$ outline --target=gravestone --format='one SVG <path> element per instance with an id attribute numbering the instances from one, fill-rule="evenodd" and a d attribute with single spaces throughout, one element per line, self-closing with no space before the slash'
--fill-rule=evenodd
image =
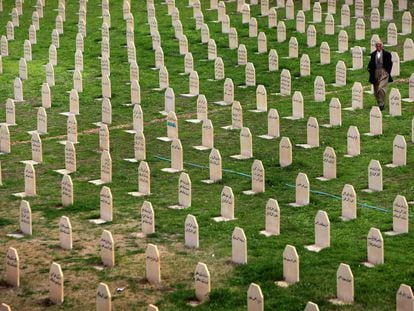
<path id="1" fill-rule="evenodd" d="M 379 265 L 384 263 L 384 243 L 382 235 L 381 236 L 381 231 L 375 228 L 370 228 L 367 238 L 367 262 L 364 262 L 364 265 L 368 267 L 374 267 L 375 265 Z"/>
<path id="2" fill-rule="evenodd" d="M 411 34 L 412 32 L 412 16 L 410 12 L 408 11 L 407 11 L 403 13 L 402 18 L 402 34 L 404 35 Z"/>
<path id="3" fill-rule="evenodd" d="M 16 125 L 15 116 L 15 107 L 14 100 L 9 98 L 9 99 L 6 100 L 5 108 L 6 114 L 6 124 L 7 126 L 11 126 Z"/>
<path id="4" fill-rule="evenodd" d="M 410 97 L 402 99 L 402 101 L 407 102 L 414 102 L 414 72 L 410 77 L 408 81 L 408 85 L 409 91 L 408 90 L 409 96 Z"/>
<path id="5" fill-rule="evenodd" d="M 212 39 L 211 38 L 208 42 L 208 60 L 215 60 L 215 59 L 217 56 L 217 47 L 215 41 Z"/>
<path id="6" fill-rule="evenodd" d="M 101 282 L 98 286 L 96 294 L 96 310 L 99 311 L 111 311 L 112 309 L 112 300 L 111 294 L 109 288 L 107 284 Z"/>
<path id="7" fill-rule="evenodd" d="M 310 186 L 309 181 L 307 175 L 303 173 L 299 173 L 297 176 L 295 184 L 295 192 L 296 192 L 295 196 L 296 198 L 294 203 L 290 203 L 289 205 L 295 207 L 299 207 L 309 205 L 310 199 Z"/>
<path id="8" fill-rule="evenodd" d="M 309 117 L 307 124 L 307 143 L 305 144 L 296 144 L 296 146 L 301 147 L 306 149 L 319 147 L 319 126 L 316 118 L 312 117 Z"/>
<path id="9" fill-rule="evenodd" d="M 249 128 L 245 127 L 243 127 L 240 132 L 240 154 L 230 156 L 233 158 L 239 160 L 244 160 L 249 159 L 253 157 L 253 151 L 252 136 Z"/>
<path id="10" fill-rule="evenodd" d="M 362 18 L 358 18 L 355 24 L 355 40 L 359 41 L 364 40 L 365 40 L 365 23 L 363 19 Z"/>
<path id="11" fill-rule="evenodd" d="M 330 52 L 330 48 L 327 42 L 322 42 L 320 48 L 320 63 L 321 65 L 330 64 L 331 60 Z"/>
<path id="12" fill-rule="evenodd" d="M 283 69 L 280 75 L 280 95 L 283 96 L 290 96 L 291 94 L 291 75 L 289 70 L 287 69 Z"/>
<path id="13" fill-rule="evenodd" d="M 328 128 L 333 127 L 339 127 L 343 124 L 342 123 L 341 104 L 338 98 L 334 97 L 333 97 L 330 102 L 329 107 L 329 117 L 330 119 L 329 124 L 324 124 L 323 126 Z"/>
<path id="14" fill-rule="evenodd" d="M 146 236 L 150 234 L 155 233 L 155 217 L 153 208 L 151 202 L 145 201 L 144 201 L 141 208 L 141 223 L 142 237 Z"/>
<path id="15" fill-rule="evenodd" d="M 42 107 L 48 109 L 46 108 L 51 108 L 51 93 L 50 88 L 48 83 L 44 83 L 43 82 L 41 91 L 42 97 Z"/>
<path id="16" fill-rule="evenodd" d="M 414 296 L 412 290 L 410 286 L 405 284 L 401 284 L 397 292 L 396 297 L 396 311 L 403 311 L 412 310 L 414 307 Z"/>
<path id="17" fill-rule="evenodd" d="M 259 232 L 262 234 L 266 236 L 267 237 L 274 235 L 279 235 L 280 233 L 280 209 L 278 203 L 275 199 L 269 199 L 266 204 L 265 213 L 265 230 Z"/>
<path id="18" fill-rule="evenodd" d="M 390 167 L 393 168 L 402 166 L 406 166 L 407 162 L 406 157 L 407 159 L 407 145 L 404 136 L 400 135 L 396 135 L 393 141 L 393 150 L 392 163 L 386 165 L 386 167 Z"/>
<path id="19" fill-rule="evenodd" d="M 186 218 L 185 223 L 185 246 L 189 248 L 195 249 L 199 248 L 199 227 L 195 216 L 189 214 Z"/>
<path id="20" fill-rule="evenodd" d="M 200 146 L 194 146 L 192 147 L 198 150 L 209 150 L 213 148 L 214 146 L 214 129 L 211 120 L 207 119 L 206 118 L 203 122 L 202 127 L 202 145 Z"/>
<path id="21" fill-rule="evenodd" d="M 364 11 L 364 0 L 355 0 L 355 17 L 358 18 L 363 18 L 365 16 Z"/>
<path id="22" fill-rule="evenodd" d="M 0 44 L 0 53 L 2 57 L 5 57 L 9 55 L 8 46 L 8 40 L 6 36 L 2 35 L 1 37 Z"/>
<path id="23" fill-rule="evenodd" d="M 237 54 L 238 56 L 238 65 L 241 66 L 247 65 L 248 61 L 247 52 L 246 46 L 244 44 L 240 44 L 238 48 Z"/>
<path id="24" fill-rule="evenodd" d="M 379 192 L 383 190 L 383 179 L 382 168 L 379 161 L 375 160 L 371 160 L 368 167 L 368 189 L 362 191 L 370 193 L 375 192 Z"/>
<path id="25" fill-rule="evenodd" d="M 164 90 L 168 88 L 169 86 L 169 74 L 166 67 L 165 66 L 161 68 L 160 67 L 159 76 L 159 90 Z"/>
<path id="26" fill-rule="evenodd" d="M 287 0 L 285 4 L 285 18 L 288 20 L 293 20 L 294 18 L 294 1 L 292 0 Z"/>
<path id="27" fill-rule="evenodd" d="M 307 44 L 308 48 L 315 47 L 317 44 L 317 33 L 316 29 L 314 25 L 309 25 L 307 29 Z"/>
<path id="28" fill-rule="evenodd" d="M 144 161 L 141 161 L 138 167 L 138 192 L 131 192 L 127 193 L 135 197 L 147 196 L 151 194 L 150 188 L 151 182 L 151 172 L 148 163 Z"/>
<path id="29" fill-rule="evenodd" d="M 114 240 L 110 231 L 104 229 L 100 238 L 100 251 L 102 264 L 107 267 L 111 268 L 115 266 L 115 247 Z"/>
<path id="30" fill-rule="evenodd" d="M 270 109 L 268 115 L 267 120 L 268 126 L 268 130 L 267 134 L 258 136 L 261 138 L 268 139 L 272 139 L 279 138 L 280 136 L 280 120 L 278 112 L 276 109 Z"/>
<path id="31" fill-rule="evenodd" d="M 296 38 L 297 37 L 291 37 L 289 41 L 289 58 L 298 58 L 299 50 L 298 51 L 299 46 L 298 42 Z"/>
<path id="32" fill-rule="evenodd" d="M 309 56 L 307 54 L 303 54 L 301 57 L 300 62 L 300 76 L 302 77 L 306 76 L 310 76 L 311 74 L 311 65 Z"/>
<path id="33" fill-rule="evenodd" d="M 352 89 L 352 107 L 348 108 L 344 108 L 347 110 L 355 110 L 362 109 L 363 107 L 364 95 L 363 91 L 363 87 L 361 83 L 359 82 L 354 82 Z"/>
<path id="34" fill-rule="evenodd" d="M 315 102 L 324 102 L 326 98 L 325 93 L 325 84 L 324 80 L 322 76 L 318 76 L 315 78 L 314 85 L 314 98 Z"/>
<path id="35" fill-rule="evenodd" d="M 198 301 L 202 303 L 208 301 L 209 299 L 209 295 L 211 291 L 211 285 L 210 274 L 206 264 L 199 262 L 196 267 L 194 275 L 195 287 L 195 294 Z"/>
<path id="36" fill-rule="evenodd" d="M 10 132 L 9 129 L 8 125 L 4 124 L 1 124 L 0 127 L 0 154 L 7 154 L 11 152 Z"/>
<path id="37" fill-rule="evenodd" d="M 405 62 L 414 60 L 414 43 L 412 39 L 411 38 L 407 38 L 404 42 L 403 61 Z M 398 55 L 397 53 L 396 55 Z"/>
<path id="38" fill-rule="evenodd" d="M 247 241 L 246 236 L 243 229 L 238 227 L 235 227 L 232 234 L 232 262 L 235 264 L 247 264 Z"/>
<path id="39" fill-rule="evenodd" d="M 229 49 L 236 49 L 238 46 L 238 34 L 236 28 L 232 27 L 231 27 L 229 31 Z"/>
<path id="40" fill-rule="evenodd" d="M 8 21 L 6 26 L 6 30 L 7 40 L 9 41 L 13 41 L 14 39 L 14 26 L 12 21 Z"/>
<path id="41" fill-rule="evenodd" d="M 389 94 L 389 110 L 390 116 L 394 117 L 397 116 L 401 116 L 402 114 L 401 100 L 401 96 L 400 91 L 396 88 L 392 88 Z"/>
<path id="42" fill-rule="evenodd" d="M 50 268 L 49 275 L 49 297 L 50 301 L 54 304 L 58 304 L 59 305 L 63 303 L 64 299 L 64 278 L 62 270 L 60 264 L 53 262 Z"/>
<path id="43" fill-rule="evenodd" d="M 321 23 L 322 19 L 322 11 L 321 4 L 319 2 L 315 2 L 313 8 L 313 23 Z"/>
<path id="44" fill-rule="evenodd" d="M 336 0 L 327 0 L 327 13 L 330 14 L 336 14 Z"/>
<path id="45" fill-rule="evenodd" d="M 337 271 L 336 275 L 337 295 L 336 299 L 331 299 L 330 301 L 331 303 L 340 305 L 347 304 L 352 304 L 354 301 L 354 278 L 351 270 L 349 265 L 341 263 Z"/>
<path id="46" fill-rule="evenodd" d="M 380 27 L 381 20 L 381 16 L 379 11 L 378 8 L 373 8 L 371 12 L 371 19 L 370 17 L 371 25 L 371 29 L 379 29 Z"/>
<path id="47" fill-rule="evenodd" d="M 284 22 L 283 21 L 279 21 L 277 25 L 277 42 L 280 43 L 284 42 L 286 39 L 286 26 Z"/>
<path id="48" fill-rule="evenodd" d="M 279 144 L 279 164 L 281 168 L 286 167 L 292 164 L 292 145 L 288 137 L 282 137 L 282 138 Z"/>
<path id="49" fill-rule="evenodd" d="M 258 54 L 267 53 L 267 38 L 265 33 L 263 32 L 259 32 L 257 41 L 258 47 Z"/>
<path id="50" fill-rule="evenodd" d="M 265 192 L 265 172 L 264 167 L 261 160 L 254 160 L 251 169 L 251 176 L 252 188 L 251 190 L 243 191 L 244 194 L 248 195 L 252 195 Z"/>
<path id="51" fill-rule="evenodd" d="M 139 68 L 136 61 L 132 61 L 131 63 L 130 61 L 130 71 L 129 69 L 130 75 L 130 82 L 135 81 L 139 82 Z"/>
<path id="52" fill-rule="evenodd" d="M 23 58 L 21 58 L 19 62 L 19 76 L 21 80 L 27 80 L 28 78 L 28 74 L 27 63 L 25 59 Z"/>
<path id="53" fill-rule="evenodd" d="M 393 20 L 393 1 L 391 0 L 385 0 L 384 5 L 384 21 L 389 21 Z"/>
<path id="54" fill-rule="evenodd" d="M 363 135 L 372 136 L 382 135 L 382 113 L 379 108 L 378 106 L 373 106 L 370 111 L 370 132 Z"/>
<path id="55" fill-rule="evenodd" d="M 24 174 L 24 183 L 25 185 L 24 192 L 12 194 L 17 197 L 23 198 L 25 197 L 36 196 L 36 175 L 35 170 L 32 163 L 28 163 L 25 165 Z"/>
<path id="56" fill-rule="evenodd" d="M 24 101 L 23 96 L 23 85 L 21 79 L 22 78 L 16 77 L 14 80 L 14 99 L 16 102 L 20 102 Z"/>
<path id="57" fill-rule="evenodd" d="M 389 23 L 387 29 L 387 46 L 396 46 L 398 43 L 398 33 L 396 25 L 393 23 Z"/>
<path id="58" fill-rule="evenodd" d="M 32 60 L 32 51 L 31 42 L 29 40 L 25 40 L 24 43 L 24 58 L 27 62 Z"/>
<path id="59" fill-rule="evenodd" d="M 296 31 L 300 33 L 304 33 L 305 32 L 306 18 L 304 12 L 305 11 L 299 10 L 296 16 Z"/>
<path id="60" fill-rule="evenodd" d="M 260 286 L 252 282 L 249 286 L 247 293 L 247 310 L 250 311 L 264 311 L 264 299 Z"/>
<path id="61" fill-rule="evenodd" d="M 179 39 L 179 51 L 180 55 L 186 55 L 188 52 L 188 41 L 186 36 L 184 35 L 182 35 Z"/>
<path id="62" fill-rule="evenodd" d="M 58 65 L 57 64 L 57 50 L 55 45 L 53 44 L 51 44 L 49 48 L 49 63 L 50 63 L 54 66 Z"/>
<path id="63" fill-rule="evenodd" d="M 269 14 L 269 0 L 263 0 L 261 2 L 260 0 L 261 13 L 262 18 L 264 16 L 268 16 Z"/>
<path id="64" fill-rule="evenodd" d="M 96 185 L 100 185 L 113 182 L 112 181 L 112 159 L 110 154 L 108 150 L 103 150 L 101 155 L 100 174 L 100 179 L 98 180 L 92 180 L 88 182 L 95 184 Z"/>
<path id="65" fill-rule="evenodd" d="M 252 17 L 249 22 L 249 38 L 254 38 L 258 36 L 258 29 L 257 22 L 256 18 Z"/>
<path id="66" fill-rule="evenodd" d="M 210 39 L 210 32 L 209 28 L 207 24 L 203 24 L 201 27 L 201 43 L 204 44 L 208 43 Z"/>
<path id="67" fill-rule="evenodd" d="M 353 186 L 349 184 L 345 184 L 342 191 L 342 214 L 341 218 L 343 221 L 347 221 L 352 220 L 357 218 L 357 200 L 356 193 Z"/>
<path id="68" fill-rule="evenodd" d="M 69 218 L 65 216 L 60 217 L 59 226 L 59 235 L 60 247 L 63 249 L 67 250 L 71 250 L 73 246 L 72 237 L 72 228 L 71 223 Z"/>
<path id="69" fill-rule="evenodd" d="M 78 92 L 82 93 L 83 91 L 83 84 L 82 75 L 80 71 L 75 70 L 73 76 L 73 89 L 74 89 Z"/>
<path id="70" fill-rule="evenodd" d="M 221 57 L 217 57 L 215 60 L 215 64 L 214 68 L 216 69 L 214 71 L 215 75 L 215 80 L 221 80 L 225 79 L 225 70 L 223 61 Z"/>
<path id="71" fill-rule="evenodd" d="M 280 287 L 287 287 L 294 284 L 299 282 L 299 276 L 300 272 L 299 265 L 299 257 L 295 247 L 287 244 L 283 252 L 283 281 L 276 282 L 276 285 Z"/>
<path id="72" fill-rule="evenodd" d="M 313 252 L 320 252 L 322 249 L 330 247 L 330 223 L 328 215 L 325 211 L 319 210 L 316 215 L 314 222 L 315 240 L 315 244 L 311 245 L 305 246 L 306 249 Z"/>
<path id="73" fill-rule="evenodd" d="M 191 180 L 188 174 L 183 172 L 180 175 L 178 183 L 178 204 L 176 205 L 169 206 L 169 208 L 174 209 L 185 209 L 191 207 L 192 193 L 192 185 Z"/>
<path id="74" fill-rule="evenodd" d="M 401 195 L 397 195 L 393 203 L 393 230 L 391 231 L 385 232 L 386 235 L 391 236 L 408 233 L 409 229 L 409 207 L 407 201 L 405 197 Z"/>
<path id="75" fill-rule="evenodd" d="M 335 31 L 335 24 L 334 17 L 330 14 L 328 13 L 325 19 L 325 35 L 334 35 Z"/>
<path id="76" fill-rule="evenodd" d="M 350 126 L 347 133 L 347 153 L 344 157 L 354 157 L 360 155 L 360 135 L 357 127 L 355 126 Z"/>
<path id="77" fill-rule="evenodd" d="M 221 26 L 222 24 L 221 30 L 223 34 L 228 34 L 230 30 L 231 25 L 230 24 L 230 19 L 229 14 L 228 16 L 227 14 L 223 16 Z"/>
<path id="78" fill-rule="evenodd" d="M 16 249 L 12 247 L 9 247 L 6 253 L 6 268 L 5 266 L 6 273 L 6 277 L 5 277 L 7 285 L 14 287 L 19 287 L 20 285 L 20 261 L 18 253 Z"/>
<path id="79" fill-rule="evenodd" d="M 327 181 L 332 179 L 336 179 L 336 155 L 334 149 L 331 147 L 326 147 L 326 148 L 323 154 L 323 176 L 319 177 L 317 177 L 318 180 L 323 181 Z"/>
<path id="80" fill-rule="evenodd" d="M 55 79 L 54 68 L 52 64 L 48 63 L 45 68 L 46 74 L 46 83 L 51 87 L 55 86 Z"/>
<path id="81" fill-rule="evenodd" d="M 245 86 L 247 87 L 256 85 L 256 73 L 255 68 L 253 63 L 248 62 L 246 65 L 245 70 Z"/>
<path id="82" fill-rule="evenodd" d="M 348 5 L 347 4 L 343 4 L 341 8 L 341 23 L 340 27 L 343 28 L 349 27 L 351 24 L 350 13 L 350 9 Z"/>
<path id="83" fill-rule="evenodd" d="M 336 64 L 336 69 L 335 82 L 334 86 L 340 87 L 342 86 L 346 86 L 346 78 L 347 76 L 346 69 L 347 71 L 345 63 L 342 61 L 338 61 L 337 66 Z"/>
<path id="84" fill-rule="evenodd" d="M 157 246 L 149 243 L 147 246 L 145 254 L 146 268 L 146 278 L 149 283 L 153 285 L 157 285 L 161 283 L 160 261 L 160 255 Z"/>
<path id="85" fill-rule="evenodd" d="M 51 36 L 52 38 L 52 45 L 54 45 L 58 50 L 60 47 L 60 40 L 59 33 L 57 29 L 54 29 L 52 32 Z"/>
<path id="86" fill-rule="evenodd" d="M 157 139 L 163 141 L 168 142 L 173 140 L 174 139 L 178 138 L 178 119 L 174 111 L 170 111 L 167 116 L 166 120 L 167 130 L 167 137 L 157 137 Z"/>
<path id="87" fill-rule="evenodd" d="M 234 85 L 232 79 L 228 78 L 226 78 L 224 83 L 223 92 L 223 97 L 224 97 L 223 101 L 215 102 L 217 104 L 223 106 L 225 106 L 233 104 L 234 100 Z"/>
<path id="88" fill-rule="evenodd" d="M 181 172 L 183 169 L 183 150 L 181 142 L 179 139 L 173 139 L 172 143 L 171 144 L 171 167 L 162 169 L 162 171 L 169 173 L 174 173 Z"/>
<path id="89" fill-rule="evenodd" d="M 319 311 L 319 309 L 318 305 L 310 301 L 309 301 L 306 306 L 304 310 L 305 311 Z"/>
<path id="90" fill-rule="evenodd" d="M 363 52 L 360 46 L 357 46 L 352 49 L 351 48 L 352 54 L 352 70 L 358 70 L 363 68 Z"/>
<path id="91" fill-rule="evenodd" d="M 268 56 L 268 62 L 269 72 L 278 71 L 279 69 L 279 58 L 277 53 L 275 49 L 271 49 Z"/>
<path id="92" fill-rule="evenodd" d="M 73 205 L 74 200 L 73 187 L 72 179 L 71 179 L 70 175 L 64 175 L 61 182 L 61 196 L 62 206 L 64 207 L 68 206 Z"/>
<path id="93" fill-rule="evenodd" d="M 348 35 L 346 31 L 345 30 L 341 30 L 338 35 L 338 53 L 343 53 L 347 51 L 348 51 Z"/>
<path id="94" fill-rule="evenodd" d="M 234 214 L 234 195 L 232 190 L 233 189 L 227 186 L 224 186 L 221 193 L 220 199 L 221 205 L 220 211 L 221 216 L 212 218 L 214 221 L 219 222 L 226 221 L 230 221 L 235 219 Z"/>
<path id="95" fill-rule="evenodd" d="M 284 118 L 292 120 L 296 120 L 301 119 L 304 117 L 303 101 L 303 97 L 301 92 L 299 91 L 295 91 L 293 96 L 292 97 L 292 116 L 286 117 L 284 117 Z"/>
<path id="96" fill-rule="evenodd" d="M 268 16 L 268 27 L 269 29 L 277 27 L 278 21 L 276 8 L 270 8 Z"/>

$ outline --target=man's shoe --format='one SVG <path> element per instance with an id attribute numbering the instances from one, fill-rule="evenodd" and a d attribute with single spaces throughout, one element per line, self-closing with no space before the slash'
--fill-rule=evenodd
<path id="1" fill-rule="evenodd" d="M 382 112 L 385 108 L 385 104 L 379 104 L 379 108 Z"/>

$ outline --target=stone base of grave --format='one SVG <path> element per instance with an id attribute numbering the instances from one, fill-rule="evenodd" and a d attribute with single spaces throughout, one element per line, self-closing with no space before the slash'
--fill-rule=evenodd
<path id="1" fill-rule="evenodd" d="M 170 142 L 174 139 L 167 137 L 157 137 L 157 141 L 158 140 L 165 142 Z"/>
<path id="2" fill-rule="evenodd" d="M 240 85 L 237 87 L 244 89 L 246 89 L 250 87 L 254 87 L 256 85 Z"/>
<path id="3" fill-rule="evenodd" d="M 58 113 L 63 116 L 80 115 L 78 114 L 80 113 L 65 112 L 60 112 L 62 113 Z"/>
<path id="4" fill-rule="evenodd" d="M 151 67 L 153 68 L 149 68 L 154 71 L 158 71 L 161 69 L 157 67 Z"/>
<path id="5" fill-rule="evenodd" d="M 404 165 L 399 165 L 391 163 L 384 165 L 389 168 L 396 168 Z"/>
<path id="6" fill-rule="evenodd" d="M 388 231 L 384 233 L 386 234 L 384 235 L 391 236 L 395 236 L 405 234 L 409 232 L 402 232 L 392 231 Z"/>
<path id="7" fill-rule="evenodd" d="M 12 195 L 19 198 L 32 197 L 37 196 L 32 194 L 28 194 L 25 192 L 20 192 L 18 193 L 13 193 Z"/>
<path id="8" fill-rule="evenodd" d="M 316 177 L 317 180 L 322 181 L 329 181 L 333 179 L 334 178 L 327 178 L 323 176 L 319 176 L 321 177 Z"/>
<path id="9" fill-rule="evenodd" d="M 374 193 L 379 192 L 382 190 L 367 189 L 363 189 L 362 192 L 369 193 Z"/>
<path id="10" fill-rule="evenodd" d="M 355 155 L 345 154 L 344 157 L 349 158 L 355 157 L 359 155 Z"/>
<path id="11" fill-rule="evenodd" d="M 148 235 L 142 232 L 138 232 L 136 233 L 132 233 L 131 232 L 130 237 L 135 238 L 146 238 L 147 236 Z"/>
<path id="12" fill-rule="evenodd" d="M 350 305 L 353 303 L 349 302 L 345 302 L 340 300 L 336 298 L 334 299 L 330 299 L 329 302 L 335 305 Z"/>
<path id="13" fill-rule="evenodd" d="M 209 179 L 205 180 L 201 180 L 202 183 L 208 184 L 212 184 L 222 181 L 220 180 L 214 180 Z"/>
<path id="14" fill-rule="evenodd" d="M 278 96 L 283 96 L 281 97 L 287 96 L 291 96 L 291 94 L 287 94 L 277 93 L 271 93 L 271 95 Z"/>
<path id="15" fill-rule="evenodd" d="M 187 306 L 188 305 L 192 307 L 196 307 L 202 304 L 204 302 L 201 302 L 197 300 L 190 300 L 187 302 Z"/>
<path id="16" fill-rule="evenodd" d="M 68 175 L 74 172 L 71 171 L 66 169 L 57 169 L 59 170 L 54 170 L 54 172 L 55 172 L 62 175 Z"/>
<path id="17" fill-rule="evenodd" d="M 58 143 L 62 145 L 66 145 L 67 141 L 65 140 L 63 141 L 59 141 Z M 77 142 L 72 142 L 73 144 L 77 144 L 80 142 L 75 141 Z"/>
<path id="18" fill-rule="evenodd" d="M 364 68 L 347 68 L 348 71 L 355 71 L 363 69 Z"/>
<path id="19" fill-rule="evenodd" d="M 196 94 L 184 93 L 186 94 L 181 94 L 179 95 L 185 98 L 191 98 L 196 97 L 200 94 Z"/>
<path id="20" fill-rule="evenodd" d="M 183 171 L 184 170 L 180 170 L 172 168 L 164 168 L 160 170 L 167 173 L 178 173 Z"/>
<path id="21" fill-rule="evenodd" d="M 163 91 L 166 89 L 164 88 L 152 88 L 153 91 Z"/>
<path id="22" fill-rule="evenodd" d="M 5 123 L 0 123 L 0 126 L 3 125 L 10 127 L 11 126 L 15 126 L 18 124 L 14 123 L 7 123 L 3 122 Z"/>
<path id="23" fill-rule="evenodd" d="M 306 249 L 312 252 L 316 252 L 317 253 L 324 249 L 324 247 L 320 247 L 314 244 L 315 245 L 310 245 L 304 246 L 305 248 Z"/>
<path id="24" fill-rule="evenodd" d="M 216 222 L 226 222 L 235 220 L 238 218 L 227 218 L 220 216 L 216 217 L 213 217 L 212 220 Z"/>
<path id="25" fill-rule="evenodd" d="M 207 81 L 212 82 L 218 82 L 224 80 L 222 79 L 218 80 L 214 79 L 207 79 Z"/>
<path id="26" fill-rule="evenodd" d="M 263 139 L 270 140 L 276 139 L 279 137 L 269 135 L 265 134 L 267 135 L 259 135 L 258 137 Z"/>
<path id="27" fill-rule="evenodd" d="M 87 182 L 91 183 L 95 185 L 99 185 L 97 186 L 109 183 L 108 181 L 104 181 L 104 180 L 99 179 L 97 180 L 91 180 Z"/>
<path id="28" fill-rule="evenodd" d="M 193 148 L 197 150 L 202 151 L 210 150 L 211 148 L 212 147 L 202 146 L 193 146 Z"/>
<path id="29" fill-rule="evenodd" d="M 350 218 L 342 216 L 340 216 L 340 219 L 345 222 L 351 221 L 357 218 Z"/>
<path id="30" fill-rule="evenodd" d="M 341 54 L 345 53 L 346 52 L 348 51 L 336 51 L 336 53 Z"/>
<path id="31" fill-rule="evenodd" d="M 362 108 L 347 107 L 345 108 L 343 108 L 343 110 L 348 111 L 354 111 L 362 109 Z"/>
<path id="32" fill-rule="evenodd" d="M 103 98 L 101 97 L 93 99 L 96 101 L 103 101 Z"/>
<path id="33" fill-rule="evenodd" d="M 371 136 L 371 137 L 375 136 L 379 136 L 381 134 L 369 133 L 371 132 L 367 133 L 363 133 L 363 135 L 367 136 Z"/>
<path id="34" fill-rule="evenodd" d="M 39 135 L 46 135 L 49 133 L 45 132 L 40 132 L 36 130 L 32 130 L 34 131 L 30 131 L 26 132 L 30 135 L 34 135 L 32 134 L 37 133 Z"/>
<path id="35" fill-rule="evenodd" d="M 331 128 L 336 127 L 334 125 L 330 124 L 323 124 L 320 126 L 327 128 Z"/>
<path id="36" fill-rule="evenodd" d="M 23 100 L 13 99 L 14 103 L 22 103 L 26 101 L 22 99 Z"/>
<path id="37" fill-rule="evenodd" d="M 25 235 L 21 232 L 19 231 L 17 231 L 6 235 L 7 237 L 18 238 L 16 239 L 24 238 Z"/>
<path id="38" fill-rule="evenodd" d="M 289 203 L 289 206 L 296 207 L 301 207 L 309 205 L 307 204 L 299 203 L 293 202 L 295 203 Z"/>
<path id="39" fill-rule="evenodd" d="M 134 192 L 128 192 L 128 194 L 134 197 L 140 197 L 152 195 L 150 193 Z"/>
<path id="40" fill-rule="evenodd" d="M 221 127 L 222 129 L 229 130 L 240 130 L 240 128 L 237 128 L 232 125 L 228 125 L 228 126 Z"/>
<path id="41" fill-rule="evenodd" d="M 374 268 L 375 266 L 376 265 L 369 262 L 364 262 L 362 263 L 365 267 L 370 268 Z"/>
<path id="42" fill-rule="evenodd" d="M 343 87 L 347 85 L 338 84 L 334 83 L 333 85 L 332 83 L 332 86 L 337 87 Z"/>
<path id="43" fill-rule="evenodd" d="M 268 237 L 275 236 L 279 235 L 279 233 L 275 233 L 264 230 L 260 231 L 260 234 L 265 236 Z"/>
<path id="44" fill-rule="evenodd" d="M 36 161 L 30 160 L 22 160 L 24 161 L 20 161 L 20 163 L 26 164 L 37 165 L 42 163 Z"/>
<path id="45" fill-rule="evenodd" d="M 104 265 L 95 265 L 91 266 L 96 270 L 99 271 L 103 271 L 105 267 Z"/>
<path id="46" fill-rule="evenodd" d="M 189 208 L 190 206 L 187 207 L 182 205 L 174 205 L 167 207 L 170 209 L 180 210 Z"/>
<path id="47" fill-rule="evenodd" d="M 291 284 L 285 281 L 279 281 L 275 282 L 275 285 L 282 288 L 286 288 L 293 284 Z"/>
<path id="48" fill-rule="evenodd" d="M 188 120 L 184 120 L 189 123 L 198 124 L 202 122 L 202 120 L 196 119 L 186 119 Z"/>
<path id="49" fill-rule="evenodd" d="M 94 122 L 91 124 L 95 125 L 95 126 L 100 128 L 101 126 L 105 124 L 108 125 L 110 125 L 105 123 L 98 121 L 100 122 Z"/>
<path id="50" fill-rule="evenodd" d="M 134 106 L 134 104 L 130 102 L 122 104 L 123 106 L 128 107 Z"/>
<path id="51" fill-rule="evenodd" d="M 250 190 L 243 191 L 243 194 L 248 195 L 255 195 L 259 193 L 260 193 L 262 192 L 258 192 L 251 190 Z"/>
<path id="52" fill-rule="evenodd" d="M 257 113 L 263 113 L 268 112 L 266 110 L 254 109 L 253 110 L 249 110 L 250 112 Z"/>
<path id="53" fill-rule="evenodd" d="M 401 100 L 404 102 L 410 102 L 408 103 L 414 102 L 414 98 L 405 98 Z"/>
<path id="54" fill-rule="evenodd" d="M 0 156 L 1 155 L 9 154 L 11 152 L 0 152 Z"/>
<path id="55" fill-rule="evenodd" d="M 249 156 L 245 156 L 243 155 L 240 154 L 236 155 L 231 155 L 230 157 L 237 160 L 245 160 L 253 158 Z"/>
<path id="56" fill-rule="evenodd" d="M 374 94 L 372 90 L 368 90 L 370 91 L 364 91 L 364 93 L 373 95 Z"/>
<path id="57" fill-rule="evenodd" d="M 308 149 L 316 148 L 319 146 L 312 146 L 308 144 L 296 144 L 296 146 L 301 148 Z"/>
<path id="58" fill-rule="evenodd" d="M 165 116 L 169 114 L 168 113 L 167 111 L 159 111 L 159 113 Z"/>
<path id="59" fill-rule="evenodd" d="M 232 105 L 232 103 L 228 103 L 223 101 L 217 101 L 219 102 L 215 102 L 213 103 L 221 106 L 228 106 Z"/>
<path id="60" fill-rule="evenodd" d="M 410 204 L 408 205 L 414 205 L 414 201 L 410 201 L 406 203 Z"/>
<path id="61" fill-rule="evenodd" d="M 136 131 L 134 130 L 124 130 L 125 133 L 132 134 L 136 134 Z"/>
<path id="62" fill-rule="evenodd" d="M 107 223 L 107 221 L 103 219 L 89 219 L 89 222 L 94 224 L 99 225 Z"/>
<path id="63" fill-rule="evenodd" d="M 283 117 L 283 119 L 292 120 L 299 120 L 304 118 L 292 116 L 287 116 L 289 117 Z"/>
<path id="64" fill-rule="evenodd" d="M 145 161 L 145 157 L 144 159 L 140 159 L 138 160 L 134 158 L 127 158 L 123 159 L 124 161 L 132 163 L 138 163 L 140 161 Z"/>

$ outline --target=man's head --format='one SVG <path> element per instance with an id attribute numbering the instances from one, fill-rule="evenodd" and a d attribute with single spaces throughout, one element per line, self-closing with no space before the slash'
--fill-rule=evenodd
<path id="1" fill-rule="evenodd" d="M 377 41 L 375 47 L 376 45 L 376 49 L 378 52 L 382 51 L 383 47 L 383 45 L 381 41 Z"/>

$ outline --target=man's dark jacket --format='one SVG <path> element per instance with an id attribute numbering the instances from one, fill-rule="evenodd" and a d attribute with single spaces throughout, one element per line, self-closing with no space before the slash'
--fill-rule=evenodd
<path id="1" fill-rule="evenodd" d="M 383 66 L 384 70 L 388 73 L 389 78 L 388 82 L 393 82 L 393 80 L 391 76 L 392 64 L 392 60 L 391 53 L 388 52 L 384 50 L 382 50 L 383 54 Z M 369 78 L 369 82 L 372 84 L 376 83 L 375 82 L 375 78 L 376 62 L 375 58 L 377 53 L 377 51 L 375 51 L 371 53 L 370 61 L 368 65 L 368 70 L 370 75 Z"/>

